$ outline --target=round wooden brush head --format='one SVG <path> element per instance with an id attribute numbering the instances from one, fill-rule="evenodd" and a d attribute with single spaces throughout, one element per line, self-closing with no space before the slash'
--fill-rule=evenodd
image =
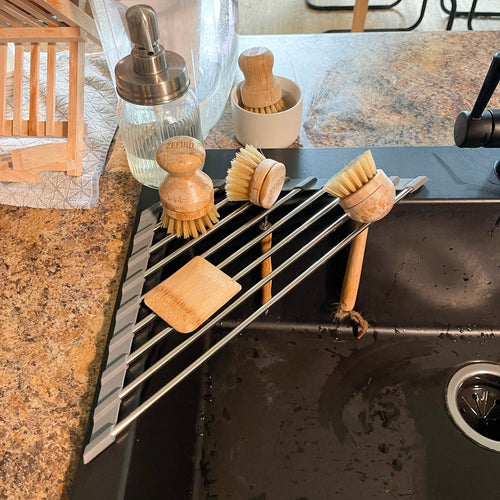
<path id="1" fill-rule="evenodd" d="M 254 204 L 267 209 L 271 207 L 278 198 L 284 183 L 286 175 L 286 170 L 283 164 L 272 159 L 266 159 L 258 165 L 250 182 L 249 189 L 249 200 Z"/>
<path id="2" fill-rule="evenodd" d="M 395 189 L 393 184 L 383 171 L 377 169 L 371 152 L 367 150 L 352 161 L 326 183 L 325 190 L 331 194 L 340 198 L 340 204 L 350 218 L 358 222 L 364 223 L 377 221 L 386 215 L 392 208 L 395 198 Z"/>
<path id="3" fill-rule="evenodd" d="M 281 163 L 272 159 L 268 159 L 252 145 L 247 145 L 239 151 L 231 162 L 231 166 L 226 177 L 226 194 L 229 200 L 234 201 L 238 201 L 249 200 L 256 205 L 267 208 L 271 207 L 279 196 L 285 180 L 286 174 L 286 167 Z"/>
<path id="4" fill-rule="evenodd" d="M 389 213 L 394 204 L 395 196 L 395 189 L 394 185 L 384 172 L 380 169 L 376 172 L 375 176 L 355 192 L 340 200 L 340 204 L 349 217 L 354 220 L 361 223 L 374 222 L 382 218 Z"/>
<path id="5" fill-rule="evenodd" d="M 214 202 L 213 183 L 209 176 L 198 169 L 203 165 L 205 158 L 205 151 L 202 144 L 194 138 L 185 136 L 178 136 L 167 139 L 157 150 L 156 159 L 161 168 L 168 172 L 168 174 L 158 189 L 163 208 L 168 215 L 178 220 L 192 220 L 202 217 L 207 214 Z"/>
<path id="6" fill-rule="evenodd" d="M 285 108 L 282 98 L 282 91 L 278 79 L 274 77 L 272 70 L 274 62 L 274 57 L 272 53 L 269 49 L 261 47 L 253 47 L 242 52 L 239 57 L 238 63 L 245 79 L 240 85 L 240 93 L 243 106 L 246 110 L 262 113 L 273 113 L 285 110 Z"/>

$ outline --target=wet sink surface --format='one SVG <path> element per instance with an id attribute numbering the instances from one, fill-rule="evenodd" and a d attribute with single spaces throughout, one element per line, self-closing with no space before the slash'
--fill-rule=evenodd
<path id="1" fill-rule="evenodd" d="M 220 354 L 206 372 L 205 407 L 203 411 L 202 444 L 199 498 L 306 498 L 311 500 L 329 498 L 381 498 L 387 496 L 400 498 L 487 498 L 496 491 L 500 455 L 481 449 L 460 434 L 447 415 L 444 399 L 445 383 L 457 367 L 472 360 L 499 362 L 499 344 L 494 335 L 442 335 L 370 334 L 358 342 L 349 335 L 325 331 L 271 330 L 262 325 L 262 329 L 250 331 Z M 475 476 L 479 467 L 482 473 L 479 485 Z"/>

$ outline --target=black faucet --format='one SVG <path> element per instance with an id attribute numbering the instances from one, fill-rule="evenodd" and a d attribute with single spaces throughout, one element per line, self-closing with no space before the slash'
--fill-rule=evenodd
<path id="1" fill-rule="evenodd" d="M 494 55 L 494 56 L 472 111 L 461 111 L 456 119 L 454 129 L 454 136 L 455 144 L 460 147 L 486 147 L 491 148 L 500 147 L 500 110 L 485 110 L 488 103 L 500 80 L 500 51 Z"/>
<path id="2" fill-rule="evenodd" d="M 497 52 L 493 57 L 492 61 L 477 98 L 472 111 L 461 111 L 455 120 L 454 131 L 454 139 L 457 146 L 463 148 L 472 148 L 479 147 L 496 148 L 500 147 L 500 110 L 487 110 L 485 109 L 500 80 L 500 52 Z M 496 174 L 500 179 L 500 160 L 495 163 L 494 169 Z"/>

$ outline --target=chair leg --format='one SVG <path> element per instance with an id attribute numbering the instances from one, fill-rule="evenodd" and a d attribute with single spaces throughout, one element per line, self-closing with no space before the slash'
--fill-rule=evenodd
<path id="1" fill-rule="evenodd" d="M 447 31 L 451 31 L 456 15 L 457 5 L 456 0 L 451 0 L 451 8 L 449 12 L 448 22 L 447 25 L 446 29 Z M 443 0 L 440 1 L 443 2 Z"/>
<path id="2" fill-rule="evenodd" d="M 472 21 L 476 14 L 475 11 L 477 4 L 477 0 L 473 0 L 469 14 L 467 18 L 467 24 L 468 30 L 473 30 L 472 25 Z"/>
<path id="3" fill-rule="evenodd" d="M 339 11 L 354 11 L 354 5 L 324 5 L 321 0 L 306 0 L 306 3 L 309 8 L 316 10 Z M 394 0 L 392 3 L 388 4 L 371 5 L 367 8 L 370 10 L 389 10 L 398 5 L 403 0 Z"/>
<path id="4" fill-rule="evenodd" d="M 367 29 L 362 30 L 368 32 L 392 32 L 407 31 L 411 31 L 415 29 L 419 26 L 423 19 L 425 13 L 428 0 L 422 0 L 422 3 L 419 17 L 415 23 L 407 27 L 399 28 L 387 28 Z M 324 33 L 332 33 L 349 32 L 349 30 L 328 30 Z M 354 20 L 353 22 L 353 28 L 354 26 Z M 350 30 L 354 32 L 354 29 Z"/>
<path id="5" fill-rule="evenodd" d="M 475 5 L 473 10 L 471 6 L 471 10 L 473 11 L 473 17 L 500 17 L 500 11 L 480 12 L 475 12 Z M 468 18 L 470 14 L 470 11 L 455 11 L 455 17 L 463 17 Z M 445 13 L 449 15 L 452 11 L 453 6 L 450 10 L 445 5 L 444 0 L 440 0 L 440 4 L 441 8 Z M 451 2 L 456 4 L 456 2 Z M 477 4 L 477 1 L 474 3 Z"/>
<path id="6" fill-rule="evenodd" d="M 363 32 L 364 30 L 367 12 L 368 10 L 368 0 L 356 0 L 354 5 L 352 26 L 351 31 L 354 32 Z"/>
<path id="7" fill-rule="evenodd" d="M 456 0 L 451 0 L 451 7 L 449 10 L 445 5 L 444 0 L 440 0 L 440 4 L 442 11 L 448 14 L 449 18 L 448 25 L 446 29 L 450 30 L 455 18 L 458 17 L 463 17 L 467 18 L 467 26 L 468 30 L 473 30 L 472 23 L 473 19 L 477 17 L 500 17 L 500 11 L 492 12 L 476 12 L 478 0 L 472 0 L 471 6 L 469 11 L 457 11 L 457 4 Z"/>

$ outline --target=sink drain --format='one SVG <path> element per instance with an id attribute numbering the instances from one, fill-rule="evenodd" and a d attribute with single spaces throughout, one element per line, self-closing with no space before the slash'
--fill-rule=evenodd
<path id="1" fill-rule="evenodd" d="M 500 451 L 500 366 L 488 363 L 475 363 L 462 368 L 453 375 L 449 382 L 446 393 L 446 401 L 449 413 L 453 421 L 464 434 L 476 443 L 493 451 Z"/>

